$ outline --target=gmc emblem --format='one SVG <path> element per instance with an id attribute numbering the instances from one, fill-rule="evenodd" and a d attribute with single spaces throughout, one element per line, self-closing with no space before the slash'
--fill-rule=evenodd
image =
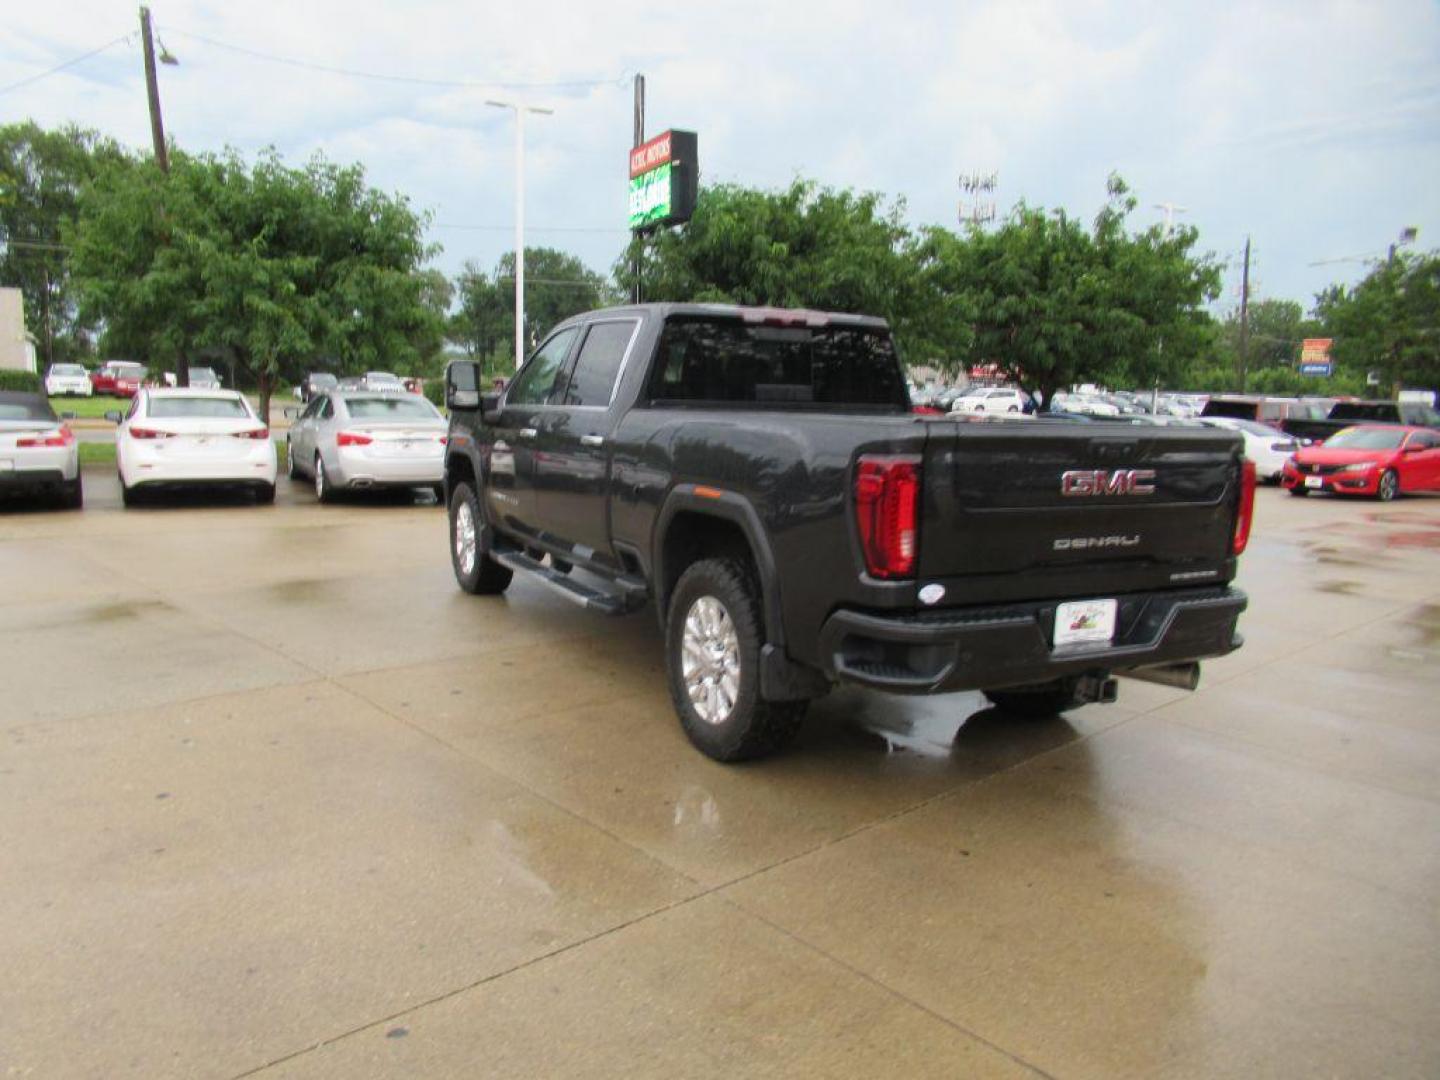
<path id="1" fill-rule="evenodd" d="M 1146 495 L 1155 493 L 1156 471 L 1148 469 L 1122 469 L 1118 470 L 1073 470 L 1062 473 L 1061 490 L 1063 496 Z"/>

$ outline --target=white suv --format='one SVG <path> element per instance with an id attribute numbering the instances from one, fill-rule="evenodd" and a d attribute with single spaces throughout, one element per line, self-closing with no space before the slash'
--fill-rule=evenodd
<path id="1" fill-rule="evenodd" d="M 1012 388 L 982 388 L 967 392 L 952 403 L 951 412 L 969 415 L 1018 414 L 1024 413 L 1026 399 L 1019 390 Z"/>

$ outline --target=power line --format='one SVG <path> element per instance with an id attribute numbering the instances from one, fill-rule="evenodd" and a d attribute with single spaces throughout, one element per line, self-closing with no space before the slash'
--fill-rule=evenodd
<path id="1" fill-rule="evenodd" d="M 569 233 L 605 233 L 609 234 L 628 233 L 628 229 L 616 227 L 550 227 L 534 226 L 527 224 L 525 229 L 534 232 Z M 432 228 L 440 229 L 470 231 L 510 231 L 514 226 L 506 225 L 440 223 L 432 223 Z"/>
<path id="2" fill-rule="evenodd" d="M 626 76 L 597 79 L 548 82 L 509 82 L 437 79 L 424 77 L 371 72 L 316 63 L 305 60 L 282 56 L 220 41 L 201 35 L 167 26 L 165 32 L 254 59 L 329 74 L 387 82 L 450 88 L 525 89 L 564 89 L 587 88 L 622 84 Z"/>
<path id="3" fill-rule="evenodd" d="M 4 94 L 45 78 L 66 69 L 109 49 L 118 44 L 128 41 L 130 35 L 126 34 L 79 56 L 75 57 L 47 70 L 0 88 L 0 94 Z"/>

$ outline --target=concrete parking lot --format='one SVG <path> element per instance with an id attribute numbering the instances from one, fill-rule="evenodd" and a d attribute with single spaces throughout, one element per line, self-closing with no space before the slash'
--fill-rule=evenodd
<path id="1" fill-rule="evenodd" d="M 741 768 L 710 763 L 684 741 L 664 691 L 655 619 L 593 617 L 521 579 L 502 600 L 467 598 L 451 583 L 442 510 L 426 499 L 376 498 L 325 508 L 284 480 L 276 507 L 223 498 L 122 511 L 113 474 L 89 472 L 84 513 L 0 506 L 0 1076 L 140 1077 L 587 1076 L 1437 1076 L 1440 1065 L 1440 497 L 1379 505 L 1262 492 L 1241 583 L 1252 595 L 1244 650 L 1209 665 L 1197 694 L 1123 681 L 1120 701 L 1041 723 L 1006 720 L 974 694 L 906 700 L 846 689 L 818 703 L 794 752 Z"/>

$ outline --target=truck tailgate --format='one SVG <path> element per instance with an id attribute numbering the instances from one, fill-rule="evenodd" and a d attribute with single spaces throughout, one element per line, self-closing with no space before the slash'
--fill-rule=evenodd
<path id="1" fill-rule="evenodd" d="M 931 424 L 923 466 L 924 493 L 919 542 L 919 582 L 944 584 L 947 604 L 1028 598 L 1076 596 L 1215 583 L 1233 577 L 1232 541 L 1238 502 L 1240 439 L 1234 433 L 1212 428 L 1148 427 L 1039 421 L 1031 423 Z"/>

